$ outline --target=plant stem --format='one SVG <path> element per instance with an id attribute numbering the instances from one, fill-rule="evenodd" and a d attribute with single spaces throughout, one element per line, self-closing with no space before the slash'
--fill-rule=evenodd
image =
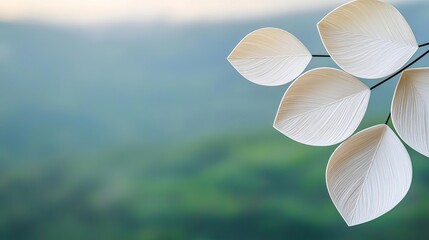
<path id="1" fill-rule="evenodd" d="M 426 52 L 421 55 L 416 59 L 407 65 L 405 66 L 389 77 L 385 79 L 377 84 L 370 88 L 372 90 L 376 88 L 386 82 L 402 72 L 403 71 L 417 62 L 422 58 L 429 53 L 429 50 L 426 51 Z"/>
<path id="2" fill-rule="evenodd" d="M 388 117 L 385 123 L 387 125 L 391 117 L 391 113 L 389 113 Z"/>
<path id="3" fill-rule="evenodd" d="M 330 57 L 330 55 L 312 55 L 312 57 Z"/>

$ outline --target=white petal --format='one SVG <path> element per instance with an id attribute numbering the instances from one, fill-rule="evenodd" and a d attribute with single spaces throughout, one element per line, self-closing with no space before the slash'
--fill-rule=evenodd
<path id="1" fill-rule="evenodd" d="M 405 148 L 399 139 L 389 127 L 383 124 L 366 129 L 358 133 L 347 140 L 336 149 L 332 155 L 327 166 L 326 177 L 327 185 L 330 196 L 341 215 L 349 226 L 356 225 L 370 221 L 388 212 L 394 207 L 404 198 L 410 187 L 412 179 L 412 167 L 409 155 Z"/>
<path id="2" fill-rule="evenodd" d="M 392 122 L 400 137 L 411 147 L 420 153 L 428 157 L 429 157 L 429 68 L 423 68 L 419 69 L 412 69 L 404 71 L 397 86 L 392 103 Z"/>
<path id="3" fill-rule="evenodd" d="M 345 71 L 358 77 L 371 79 L 384 77 L 390 75 L 400 69 L 412 56 L 417 51 L 418 47 L 414 34 L 406 21 L 397 9 L 388 3 L 376 0 L 356 0 L 341 6 L 330 13 L 321 20 L 318 24 L 319 33 L 327 51 L 328 51 L 334 61 Z"/>
<path id="4" fill-rule="evenodd" d="M 289 88 L 286 92 L 280 104 L 274 124 L 274 128 L 294 140 L 304 144 L 319 146 L 326 146 L 336 144 L 346 139 L 356 130 L 364 115 L 367 107 L 370 96 L 370 89 L 356 78 L 340 70 L 331 68 L 319 68 L 307 72 L 298 78 Z"/>
<path id="5" fill-rule="evenodd" d="M 239 43 L 228 57 L 229 62 L 233 65 L 236 70 L 247 79 L 257 84 L 268 86 L 275 86 L 285 84 L 292 81 L 302 73 L 310 61 L 312 57 L 311 53 L 307 49 L 298 39 L 288 32 L 277 28 L 263 28 L 253 32 L 248 35 Z"/>

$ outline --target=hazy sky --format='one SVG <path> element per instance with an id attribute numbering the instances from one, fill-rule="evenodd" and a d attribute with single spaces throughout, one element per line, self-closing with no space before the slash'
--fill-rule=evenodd
<path id="1" fill-rule="evenodd" d="M 180 21 L 215 20 L 249 18 L 279 13 L 285 13 L 313 9 L 327 6 L 334 7 L 347 2 L 343 0 L 0 0 L 0 20 L 16 20 L 29 19 L 47 21 L 51 21 L 59 23 L 98 23 L 119 21 L 138 20 L 148 21 L 157 20 Z M 402 2 L 408 2 L 411 0 L 388 0 L 387 2 L 395 3 Z"/>

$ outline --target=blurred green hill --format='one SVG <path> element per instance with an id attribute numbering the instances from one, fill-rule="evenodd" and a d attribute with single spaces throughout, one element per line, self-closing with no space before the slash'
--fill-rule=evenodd
<path id="1" fill-rule="evenodd" d="M 243 78 L 226 62 L 226 57 L 242 37 L 257 28 L 271 26 L 285 29 L 296 35 L 314 53 L 325 53 L 315 25 L 329 10 L 239 22 L 203 23 L 189 25 L 126 23 L 106 26 L 66 27 L 34 23 L 0 23 L 0 239 L 361 239 L 365 238 L 420 239 L 429 234 L 425 226 L 429 221 L 428 160 L 411 150 L 414 167 L 414 181 L 408 196 L 392 212 L 373 222 L 352 228 L 346 227 L 330 200 L 326 190 L 324 176 L 327 160 L 335 147 L 319 148 L 304 146 L 289 140 L 271 127 L 280 100 L 287 86 L 270 88 L 254 85 Z M 368 114 L 360 129 L 384 122 L 388 114 L 396 79 L 372 92 Z M 429 17 L 429 5 L 424 3 L 397 6 L 410 24 L 419 42 L 428 42 L 427 24 Z M 335 66 L 331 59 L 313 59 L 308 69 L 318 66 Z M 415 66 L 429 66 L 429 60 L 425 59 Z M 379 81 L 363 81 L 370 86 Z"/>

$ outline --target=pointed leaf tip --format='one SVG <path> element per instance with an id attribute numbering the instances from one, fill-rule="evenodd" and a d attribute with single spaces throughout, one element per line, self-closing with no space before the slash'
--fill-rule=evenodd
<path id="1" fill-rule="evenodd" d="M 235 48 L 227 58 L 233 67 L 244 77 L 250 81 L 260 85 L 271 86 L 276 86 L 285 84 L 292 81 L 302 73 L 310 61 L 312 57 L 310 53 L 304 45 L 294 36 L 288 32 L 277 28 L 262 28 L 251 33 L 244 38 Z"/>
<path id="2" fill-rule="evenodd" d="M 317 25 L 322 42 L 334 61 L 345 71 L 358 77 L 372 79 L 385 77 L 392 74 L 401 68 L 412 56 L 417 51 L 418 47 L 415 37 L 409 25 L 397 9 L 388 3 L 376 0 L 356 0 L 341 6 L 334 10 L 322 19 Z"/>
<path id="3" fill-rule="evenodd" d="M 400 137 L 412 148 L 425 156 L 429 157 L 429 68 L 421 68 L 419 69 L 411 69 L 404 71 L 397 85 L 393 99 L 391 108 L 392 116 L 392 122 Z"/>
<path id="4" fill-rule="evenodd" d="M 370 91 L 368 87 L 351 75 L 337 69 L 329 68 L 318 68 L 307 72 L 298 78 L 289 88 L 286 92 L 280 104 L 274 124 L 274 128 L 293 140 L 304 144 L 316 146 L 327 146 L 336 144 L 348 138 L 357 128 L 365 114 L 370 96 Z"/>
<path id="5" fill-rule="evenodd" d="M 410 187 L 412 179 L 412 167 L 410 158 L 407 151 L 399 139 L 389 127 L 383 124 L 366 129 L 360 132 L 348 139 L 336 149 L 329 160 L 326 172 L 326 181 L 329 194 L 337 209 L 349 227 L 360 224 L 376 219 L 389 211 L 393 208 L 404 198 Z"/>

